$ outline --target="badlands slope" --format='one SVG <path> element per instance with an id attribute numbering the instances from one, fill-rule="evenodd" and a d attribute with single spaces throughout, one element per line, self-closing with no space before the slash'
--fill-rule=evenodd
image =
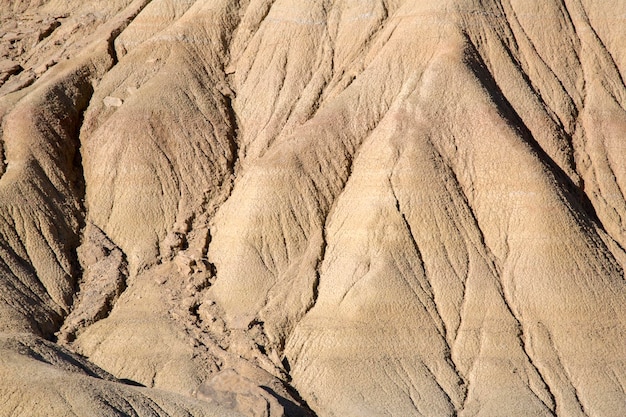
<path id="1" fill-rule="evenodd" d="M 19 416 L 617 416 L 626 416 L 626 2 L 619 0 L 87 0 L 0 0 L 0 416 Z"/>

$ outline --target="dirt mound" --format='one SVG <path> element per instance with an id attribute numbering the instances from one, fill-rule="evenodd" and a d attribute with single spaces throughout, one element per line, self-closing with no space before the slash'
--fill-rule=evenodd
<path id="1" fill-rule="evenodd" d="M 0 391 L 9 401 L 0 406 L 0 415 L 31 415 L 466 416 L 626 416 L 626 149 L 623 142 L 626 129 L 626 2 L 571 0 L 557 2 L 517 0 L 371 1 L 222 0 L 0 1 L 0 350 Z"/>

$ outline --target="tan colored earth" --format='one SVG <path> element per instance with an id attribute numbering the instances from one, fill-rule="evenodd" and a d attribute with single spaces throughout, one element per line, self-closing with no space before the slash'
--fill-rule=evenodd
<path id="1" fill-rule="evenodd" d="M 626 417 L 626 0 L 0 0 L 0 416 L 402 416 L 493 416 Z"/>

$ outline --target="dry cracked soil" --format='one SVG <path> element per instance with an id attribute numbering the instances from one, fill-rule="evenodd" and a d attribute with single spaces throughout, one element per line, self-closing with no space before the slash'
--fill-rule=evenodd
<path id="1" fill-rule="evenodd" d="M 624 417 L 626 407 L 626 0 L 0 0 L 0 416 L 245 416 L 252 417 L 483 416 Z"/>

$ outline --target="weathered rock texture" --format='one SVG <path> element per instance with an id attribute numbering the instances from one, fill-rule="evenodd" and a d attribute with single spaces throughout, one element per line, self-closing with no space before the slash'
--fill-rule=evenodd
<path id="1" fill-rule="evenodd" d="M 0 0 L 0 416 L 508 416 L 626 416 L 626 2 L 619 0 L 87 0 Z"/>

